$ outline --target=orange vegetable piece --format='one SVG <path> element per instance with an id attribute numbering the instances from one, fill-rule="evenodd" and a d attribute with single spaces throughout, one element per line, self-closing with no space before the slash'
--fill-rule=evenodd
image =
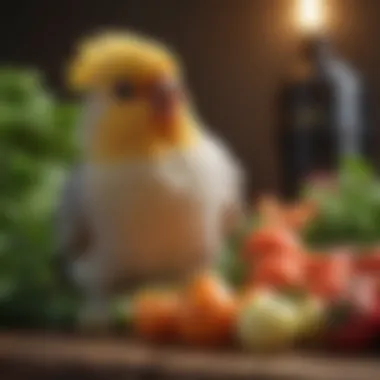
<path id="1" fill-rule="evenodd" d="M 303 262 L 295 256 L 293 252 L 289 252 L 285 251 L 284 253 L 279 253 L 275 256 L 271 256 L 264 258 L 258 262 L 254 270 L 253 280 L 256 284 L 272 286 L 277 288 L 292 287 L 297 287 L 303 285 L 304 281 L 304 269 Z"/>
<path id="2" fill-rule="evenodd" d="M 251 260 L 263 256 L 285 251 L 292 252 L 300 251 L 301 245 L 298 238 L 294 233 L 287 229 L 279 227 L 273 228 L 269 227 L 265 227 L 253 233 L 248 239 L 245 252 L 247 259 Z"/>
<path id="3" fill-rule="evenodd" d="M 317 207 L 315 203 L 311 201 L 305 202 L 293 205 L 284 206 L 281 215 L 284 225 L 296 231 L 300 230 L 304 227 L 316 216 L 317 212 Z"/>
<path id="4" fill-rule="evenodd" d="M 145 292 L 137 296 L 135 300 L 133 318 L 135 331 L 138 336 L 149 341 L 160 342 L 162 343 L 174 340 L 177 336 L 178 330 L 178 322 L 180 306 L 180 300 L 178 295 L 173 292 L 154 291 L 150 292 Z"/>
<path id="5" fill-rule="evenodd" d="M 346 292 L 352 278 L 353 270 L 351 257 L 349 255 L 342 253 L 335 253 L 335 254 L 315 256 L 310 258 L 307 266 L 306 275 L 308 290 L 313 294 L 328 299 L 333 299 L 342 295 Z"/>
<path id="6" fill-rule="evenodd" d="M 236 300 L 233 294 L 226 284 L 216 277 L 208 275 L 201 275 L 194 280 L 186 290 L 183 295 L 183 303 L 181 309 L 179 321 L 179 330 L 182 341 L 187 344 L 199 346 L 217 346 L 224 345 L 232 340 L 236 318 L 237 304 Z"/>
<path id="7" fill-rule="evenodd" d="M 265 225 L 270 226 L 283 227 L 298 231 L 301 229 L 316 216 L 318 208 L 316 203 L 312 200 L 306 200 L 292 204 L 281 204 L 275 197 L 267 196 L 260 199 L 257 207 L 261 218 Z"/>

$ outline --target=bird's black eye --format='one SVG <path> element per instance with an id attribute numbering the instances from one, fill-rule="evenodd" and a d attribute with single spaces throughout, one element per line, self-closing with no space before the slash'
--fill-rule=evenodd
<path id="1" fill-rule="evenodd" d="M 117 82 L 114 86 L 112 90 L 112 93 L 115 99 L 119 101 L 124 101 L 132 99 L 136 94 L 135 93 L 135 89 L 132 84 L 126 81 L 120 81 L 122 82 Z"/>

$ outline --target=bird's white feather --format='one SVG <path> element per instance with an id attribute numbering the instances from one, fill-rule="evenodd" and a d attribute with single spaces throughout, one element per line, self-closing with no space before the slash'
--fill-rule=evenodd
<path id="1" fill-rule="evenodd" d="M 219 142 L 210 137 L 205 137 L 200 143 L 190 149 L 171 153 L 158 161 L 130 162 L 123 164 L 94 165 L 89 164 L 84 168 L 83 180 L 87 219 L 97 239 L 89 249 L 94 254 L 102 256 L 100 264 L 108 280 L 124 277 L 148 277 L 152 275 L 191 270 L 196 266 L 210 264 L 220 248 L 223 236 L 223 214 L 228 206 L 239 203 L 238 182 L 238 168 Z M 83 274 L 81 271 L 77 271 L 78 281 Z M 84 254 L 84 260 L 92 256 Z M 87 274 L 89 268 L 85 265 Z"/>

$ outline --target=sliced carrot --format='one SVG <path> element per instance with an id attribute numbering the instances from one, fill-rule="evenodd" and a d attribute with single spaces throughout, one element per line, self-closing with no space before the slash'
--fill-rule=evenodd
<path id="1" fill-rule="evenodd" d="M 287 229 L 281 228 L 272 228 L 266 227 L 254 232 L 248 240 L 246 245 L 245 254 L 247 259 L 254 260 L 258 257 L 260 257 L 283 251 L 299 251 L 301 247 L 300 241 L 296 235 Z"/>
<path id="2" fill-rule="evenodd" d="M 318 207 L 316 202 L 310 199 L 305 200 L 292 204 L 282 204 L 279 200 L 274 197 L 267 196 L 261 199 L 258 204 L 258 211 L 263 222 L 266 226 L 277 227 L 282 227 L 289 228 L 295 231 L 298 231 L 304 227 L 308 222 L 314 218 L 317 213 Z"/>
<path id="3" fill-rule="evenodd" d="M 337 253 L 335 254 L 317 256 L 310 258 L 306 269 L 307 289 L 313 294 L 328 299 L 332 299 L 341 295 L 346 291 L 350 283 L 353 271 L 352 270 L 352 261 L 350 255 Z"/>
<path id="4" fill-rule="evenodd" d="M 134 305 L 134 325 L 136 334 L 140 337 L 144 339 L 156 342 L 165 342 L 172 341 L 177 335 L 180 300 L 177 294 L 173 292 L 157 292 L 154 291 L 146 293 L 146 292 L 137 296 Z"/>
<path id="5" fill-rule="evenodd" d="M 298 260 L 294 255 L 285 253 L 283 254 L 279 254 L 275 256 L 267 257 L 258 262 L 255 269 L 253 280 L 258 286 L 272 286 L 278 288 L 300 286 L 304 283 L 304 268 L 301 260 Z"/>
<path id="6" fill-rule="evenodd" d="M 305 227 L 315 216 L 317 213 L 317 207 L 314 202 L 309 201 L 293 205 L 284 206 L 282 211 L 282 215 L 281 215 L 284 225 L 293 230 L 298 231 Z"/>
<path id="7" fill-rule="evenodd" d="M 233 335 L 237 312 L 237 304 L 235 296 L 229 287 L 221 280 L 214 276 L 202 275 L 194 280 L 184 292 L 179 321 L 179 331 L 181 340 L 187 344 L 202 346 L 215 346 L 227 344 L 233 339 Z"/>

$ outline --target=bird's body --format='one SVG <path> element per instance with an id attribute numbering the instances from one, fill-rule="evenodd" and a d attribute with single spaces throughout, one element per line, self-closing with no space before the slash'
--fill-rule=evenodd
<path id="1" fill-rule="evenodd" d="M 224 145 L 195 119 L 188 103 L 178 95 L 175 66 L 169 57 L 144 40 L 137 50 L 135 40 L 127 36 L 99 40 L 79 61 L 76 77 L 88 86 L 99 80 L 93 88 L 89 107 L 85 107 L 85 119 L 82 127 L 84 159 L 79 171 L 74 172 L 63 195 L 60 224 L 61 253 L 70 263 L 70 275 L 86 295 L 89 307 L 87 312 L 94 316 L 105 312 L 110 293 L 119 284 L 130 286 L 146 285 L 157 280 L 183 280 L 195 271 L 209 267 L 214 263 L 230 224 L 241 212 L 241 173 L 239 167 Z M 116 66 L 116 77 L 104 71 Z M 108 49 L 107 55 L 98 53 L 104 46 Z M 144 76 L 135 74 L 143 72 L 148 81 L 144 81 Z M 117 66 L 109 65 L 116 60 Z"/>
<path id="2" fill-rule="evenodd" d="M 131 285 L 163 278 L 169 279 L 185 276 L 198 268 L 212 263 L 215 256 L 219 251 L 224 233 L 223 214 L 228 212 L 228 202 L 233 194 L 228 194 L 234 174 L 234 169 L 224 156 L 220 146 L 210 139 L 204 139 L 194 146 L 184 151 L 174 151 L 159 160 L 100 165 L 90 164 L 83 166 L 81 179 L 85 206 L 83 212 L 91 231 L 91 235 L 96 237 L 87 248 L 88 252 L 83 254 L 74 265 L 75 280 L 81 285 L 87 281 L 89 276 L 95 276 L 90 267 L 94 265 L 93 271 L 97 271 L 99 265 L 104 277 L 105 286 L 112 287 L 120 281 Z M 96 259 L 96 255 L 100 256 L 100 262 Z"/>

